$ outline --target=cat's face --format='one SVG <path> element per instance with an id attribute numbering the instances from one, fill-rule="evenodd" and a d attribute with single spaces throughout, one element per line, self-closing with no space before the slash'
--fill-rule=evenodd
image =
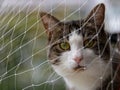
<path id="1" fill-rule="evenodd" d="M 45 13 L 41 13 L 42 20 L 46 30 L 47 30 L 48 40 L 49 49 L 48 50 L 48 57 L 52 65 L 57 73 L 63 76 L 70 75 L 72 71 L 73 73 L 84 72 L 87 70 L 94 68 L 96 68 L 96 65 L 100 64 L 105 63 L 109 60 L 109 45 L 106 33 L 104 31 L 104 24 L 103 26 L 104 18 L 104 13 L 105 9 L 103 5 L 99 5 L 95 7 L 88 16 L 88 17 L 82 20 L 71 21 L 67 22 L 61 22 L 57 19 L 54 17 L 50 15 Z"/>

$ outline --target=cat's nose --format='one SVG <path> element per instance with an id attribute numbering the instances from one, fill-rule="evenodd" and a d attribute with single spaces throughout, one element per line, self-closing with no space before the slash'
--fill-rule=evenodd
<path id="1" fill-rule="evenodd" d="M 76 60 L 75 61 L 78 65 L 80 62 L 83 58 L 84 57 L 76 57 L 72 60 Z"/>

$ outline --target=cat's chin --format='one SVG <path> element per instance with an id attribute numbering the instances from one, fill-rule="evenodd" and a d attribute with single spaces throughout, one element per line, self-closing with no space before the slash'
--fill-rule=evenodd
<path id="1" fill-rule="evenodd" d="M 82 71 L 86 70 L 86 66 L 82 66 L 78 65 L 73 69 L 76 71 Z"/>

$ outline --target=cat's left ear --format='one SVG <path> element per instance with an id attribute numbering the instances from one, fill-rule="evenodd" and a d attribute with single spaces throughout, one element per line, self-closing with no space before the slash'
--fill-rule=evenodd
<path id="1" fill-rule="evenodd" d="M 54 31 L 55 33 L 58 28 L 60 23 L 60 21 L 58 19 L 51 15 L 47 13 L 43 12 L 40 13 L 40 14 L 42 22 L 46 31 L 47 37 L 48 35 L 48 40 L 50 41 Z"/>
<path id="2" fill-rule="evenodd" d="M 47 31 L 48 32 L 49 32 L 55 28 L 57 25 L 58 27 L 59 21 L 59 20 L 53 16 L 47 13 L 43 12 L 40 13 L 41 19 L 42 21 L 44 26 Z"/>
<path id="3" fill-rule="evenodd" d="M 101 4 L 99 4 L 90 12 L 88 16 L 85 20 L 89 22 L 95 23 L 97 26 L 101 26 L 103 24 L 105 15 L 105 6 L 102 2 Z"/>

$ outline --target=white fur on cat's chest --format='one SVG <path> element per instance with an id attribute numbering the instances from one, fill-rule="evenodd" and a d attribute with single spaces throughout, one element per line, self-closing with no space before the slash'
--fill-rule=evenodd
<path id="1" fill-rule="evenodd" d="M 87 68 L 87 70 L 85 71 L 81 71 L 77 73 L 75 73 L 66 69 L 64 69 L 64 71 L 62 66 L 60 67 L 53 67 L 56 68 L 55 70 L 58 74 L 62 76 L 63 74 L 63 77 L 67 85 L 70 89 L 71 90 L 72 90 L 73 87 L 73 90 L 97 90 L 95 89 L 101 86 L 101 80 L 102 82 L 101 77 L 104 81 L 110 74 L 110 66 L 102 62 L 97 62 L 95 63 L 94 63 L 93 67 Z"/>
<path id="2" fill-rule="evenodd" d="M 99 66 L 102 67 L 99 65 L 97 64 L 94 66 L 96 67 L 88 68 L 88 70 L 81 72 L 83 71 L 76 73 L 76 75 L 66 77 L 65 80 L 68 86 L 72 88 L 74 88 L 74 90 L 97 90 L 95 89 L 101 86 L 101 77 L 104 79 L 102 80 L 106 79 L 106 76 L 107 78 L 110 73 L 110 70 L 107 70 L 108 72 L 105 71 L 106 65 L 104 64 L 102 69 L 101 67 L 101 70 L 100 71 Z M 106 74 L 103 76 L 102 74 L 105 72 Z"/>

